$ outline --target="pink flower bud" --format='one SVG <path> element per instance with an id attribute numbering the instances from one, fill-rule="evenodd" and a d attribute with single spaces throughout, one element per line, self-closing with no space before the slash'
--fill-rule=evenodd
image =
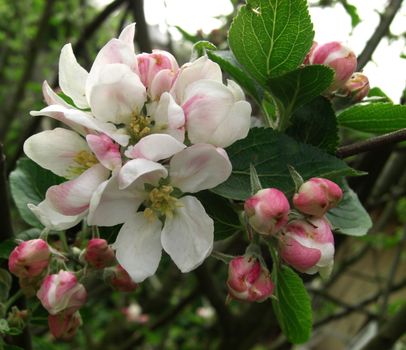
<path id="1" fill-rule="evenodd" d="M 357 60 L 353 51 L 343 45 L 339 42 L 330 42 L 325 44 L 316 46 L 313 50 L 308 58 L 308 63 L 312 65 L 317 64 L 327 65 L 335 71 L 335 77 L 334 81 L 328 91 L 333 91 L 344 85 L 347 80 L 349 79 L 356 69 L 357 65 Z"/>
<path id="2" fill-rule="evenodd" d="M 307 221 L 303 220 L 295 220 L 288 224 L 285 228 L 279 242 L 279 249 L 280 255 L 285 262 L 293 267 L 297 270 L 304 273 L 313 274 L 319 271 L 323 277 L 329 275 L 333 266 L 334 250 L 334 238 L 327 219 L 321 218 L 314 218 Z"/>
<path id="3" fill-rule="evenodd" d="M 321 217 L 330 209 L 336 206 L 343 196 L 343 192 L 338 185 L 331 181 L 323 178 L 312 178 L 300 186 L 299 191 L 293 197 L 293 203 L 296 208 L 303 213 L 317 217 Z"/>
<path id="4" fill-rule="evenodd" d="M 86 291 L 83 285 L 78 282 L 76 277 L 72 272 L 60 270 L 58 274 L 53 274 L 46 277 L 37 293 L 37 296 L 40 300 L 43 306 L 52 316 L 62 312 L 65 314 L 72 314 L 75 312 L 85 303 L 87 295 Z"/>
<path id="5" fill-rule="evenodd" d="M 352 101 L 357 102 L 361 101 L 365 97 L 368 95 L 370 87 L 368 77 L 362 73 L 356 72 L 351 77 L 345 84 L 342 89 L 339 90 L 339 93 L 351 98 Z"/>
<path id="6" fill-rule="evenodd" d="M 133 281 L 129 275 L 123 268 L 121 265 L 117 265 L 108 272 L 110 272 L 106 277 L 108 282 L 112 287 L 113 289 L 124 292 L 130 292 L 135 290 L 138 286 L 138 284 Z"/>
<path id="7" fill-rule="evenodd" d="M 245 202 L 244 208 L 250 224 L 256 231 L 262 234 L 269 235 L 274 234 L 282 228 L 288 222 L 288 215 L 290 208 L 289 203 L 283 192 L 273 188 L 268 188 L 259 191 L 253 196 L 247 199 Z"/>
<path id="8" fill-rule="evenodd" d="M 153 53 L 144 53 L 137 55 L 139 74 L 141 80 L 145 87 L 151 87 L 153 81 L 155 77 L 160 71 L 164 70 L 168 70 L 176 73 L 178 71 L 179 67 L 177 62 L 173 55 L 165 51 L 159 50 L 153 50 Z"/>
<path id="9" fill-rule="evenodd" d="M 230 263 L 227 283 L 229 294 L 232 298 L 242 301 L 257 302 L 261 302 L 271 296 L 274 288 L 274 285 L 272 281 L 268 270 L 262 266 L 257 258 L 250 256 L 240 256 L 234 258 Z"/>
<path id="10" fill-rule="evenodd" d="M 28 277 L 34 277 L 40 275 L 48 265 L 50 258 L 50 250 L 48 245 L 43 239 L 34 239 L 20 243 L 10 254 L 8 264 L 10 272 L 21 278 Z"/>
<path id="11" fill-rule="evenodd" d="M 72 338 L 76 333 L 77 329 L 81 326 L 82 322 L 81 316 L 80 316 L 79 311 L 72 314 L 64 314 L 48 315 L 48 324 L 50 331 L 55 338 L 60 339 L 68 340 Z"/>
<path id="12" fill-rule="evenodd" d="M 115 255 L 112 249 L 108 244 L 106 240 L 97 238 L 89 240 L 84 257 L 89 264 L 97 269 L 101 269 L 105 267 L 109 266 L 113 264 L 115 260 Z"/>
<path id="13" fill-rule="evenodd" d="M 312 54 L 314 50 L 318 45 L 319 44 L 315 41 L 313 41 L 313 43 L 303 62 L 304 65 L 309 65 L 310 63 L 309 59 Z"/>

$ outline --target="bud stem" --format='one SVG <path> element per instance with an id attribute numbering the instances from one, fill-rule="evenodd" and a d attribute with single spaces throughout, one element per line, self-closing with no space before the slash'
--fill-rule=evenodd
<path id="1" fill-rule="evenodd" d="M 8 309 L 12 306 L 13 306 L 16 301 L 17 300 L 24 295 L 22 289 L 19 289 L 15 294 L 10 297 L 4 305 L 4 311 L 6 315 Z"/>

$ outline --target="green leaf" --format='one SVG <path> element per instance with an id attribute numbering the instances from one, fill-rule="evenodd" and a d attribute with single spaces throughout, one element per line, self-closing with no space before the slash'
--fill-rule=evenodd
<path id="1" fill-rule="evenodd" d="M 216 241 L 224 239 L 237 232 L 242 230 L 238 214 L 237 213 L 232 206 L 229 200 L 228 200 L 208 191 L 202 191 L 197 194 L 197 198 L 201 201 L 208 215 L 212 218 L 214 222 L 214 226 L 215 238 Z"/>
<path id="2" fill-rule="evenodd" d="M 212 190 L 223 197 L 239 200 L 244 200 L 250 196 L 250 163 L 254 166 L 260 179 L 263 188 L 273 187 L 285 192 L 288 196 L 294 194 L 295 186 L 288 170 L 289 165 L 294 167 L 302 176 L 306 180 L 312 177 L 323 177 L 336 180 L 344 176 L 359 175 L 359 173 L 349 167 L 344 161 L 325 153 L 319 149 L 296 141 L 290 137 L 268 128 L 252 128 L 245 139 L 238 141 L 228 148 L 227 151 L 233 167 L 232 173 L 228 180 Z"/>
<path id="3" fill-rule="evenodd" d="M 332 209 L 327 213 L 327 217 L 336 232 L 352 236 L 362 236 L 366 234 L 372 226 L 372 222 L 370 216 L 360 202 L 355 192 L 349 187 L 347 183 L 344 183 L 342 187 L 344 192 L 343 198 L 337 207 Z"/>
<path id="4" fill-rule="evenodd" d="M 10 181 L 11 193 L 21 216 L 25 222 L 32 226 L 42 228 L 41 224 L 32 212 L 28 209 L 27 204 L 32 203 L 36 205 L 42 201 L 45 197 L 46 190 L 53 185 L 59 184 L 65 180 L 44 169 L 29 159 L 23 158 L 18 161 L 16 169 L 10 174 Z"/>
<path id="5" fill-rule="evenodd" d="M 348 3 L 347 1 L 342 1 L 342 4 L 344 8 L 348 14 L 351 18 L 351 22 L 352 28 L 354 28 L 361 22 L 361 18 L 359 17 L 358 12 L 356 6 L 353 5 Z"/>
<path id="6" fill-rule="evenodd" d="M 209 41 L 201 40 L 200 40 L 193 45 L 192 50 L 192 56 L 191 61 L 196 59 L 204 55 L 208 52 L 214 50 L 216 50 L 216 46 L 210 42 Z"/>
<path id="7" fill-rule="evenodd" d="M 406 127 L 406 105 L 394 105 L 390 103 L 373 103 L 365 105 L 357 105 L 343 111 L 338 117 L 338 121 L 340 125 L 360 131 L 379 134 L 382 134 L 395 131 Z"/>
<path id="8" fill-rule="evenodd" d="M 286 133 L 298 141 L 315 146 L 324 150 L 334 155 L 339 142 L 336 116 L 329 100 L 320 96 L 299 109 L 292 115 L 291 120 L 292 125 L 286 130 Z"/>
<path id="9" fill-rule="evenodd" d="M 276 270 L 276 277 L 275 281 L 276 285 L 275 291 L 275 295 L 277 299 L 272 301 L 273 308 L 280 326 L 287 339 L 294 344 L 298 344 L 306 342 L 310 336 L 312 328 L 312 311 L 309 296 L 305 288 L 302 280 L 293 270 L 283 264 L 281 268 Z"/>
<path id="10" fill-rule="evenodd" d="M 241 7 L 239 13 L 234 19 L 229 31 L 229 45 L 236 58 L 259 83 L 266 85 L 269 78 L 278 76 L 296 68 L 301 64 L 311 47 L 314 35 L 313 28 L 307 6 L 307 0 L 247 0 L 247 4 Z"/>
<path id="11" fill-rule="evenodd" d="M 263 89 L 253 80 L 252 80 L 237 61 L 235 57 L 231 51 L 227 50 L 228 51 L 208 51 L 207 54 L 210 59 L 220 65 L 221 69 L 227 73 L 252 97 L 259 103 L 260 103 L 263 97 Z"/>
<path id="12" fill-rule="evenodd" d="M 41 230 L 37 228 L 31 228 L 26 230 L 25 230 L 17 234 L 16 237 L 18 239 L 25 241 L 39 238 L 40 234 L 41 234 Z"/>
<path id="13" fill-rule="evenodd" d="M 175 27 L 182 35 L 184 39 L 194 44 L 195 43 L 196 43 L 201 39 L 195 35 L 193 35 L 189 33 L 183 29 L 179 26 L 175 26 Z"/>
<path id="14" fill-rule="evenodd" d="M 300 107 L 309 102 L 319 95 L 329 87 L 334 76 L 333 70 L 325 66 L 319 65 L 311 65 L 300 68 L 286 74 L 270 80 L 268 86 L 269 90 L 274 98 L 277 100 L 277 103 L 281 117 L 287 119 L 283 121 L 286 125 L 289 122 L 288 119 L 292 113 Z"/>
<path id="15" fill-rule="evenodd" d="M 9 294 L 12 282 L 12 277 L 10 273 L 6 270 L 2 268 L 0 268 L 0 303 L 5 301 L 9 298 Z"/>

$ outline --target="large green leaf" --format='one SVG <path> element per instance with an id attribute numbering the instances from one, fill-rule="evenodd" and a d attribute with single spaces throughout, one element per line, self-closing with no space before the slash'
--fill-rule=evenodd
<path id="1" fill-rule="evenodd" d="M 224 239 L 228 237 L 238 231 L 242 230 L 238 215 L 232 206 L 229 200 L 208 191 L 202 191 L 197 194 L 198 198 L 204 206 L 207 213 L 214 221 L 215 241 L 219 240 Z"/>
<path id="2" fill-rule="evenodd" d="M 10 181 L 11 193 L 21 216 L 25 222 L 32 226 L 38 227 L 42 227 L 41 224 L 32 212 L 28 209 L 27 204 L 32 203 L 36 205 L 42 201 L 45 197 L 45 193 L 50 186 L 62 183 L 64 179 L 55 175 L 49 171 L 42 168 L 29 159 L 23 158 L 18 161 L 16 169 L 10 174 Z"/>
<path id="3" fill-rule="evenodd" d="M 334 154 L 338 145 L 338 132 L 336 116 L 329 100 L 320 96 L 297 110 L 291 117 L 291 126 L 286 131 L 286 133 L 301 142 L 313 145 L 326 151 L 332 154 Z"/>
<path id="4" fill-rule="evenodd" d="M 361 236 L 366 234 L 372 226 L 372 222 L 370 216 L 360 202 L 355 192 L 345 183 L 342 187 L 344 191 L 344 195 L 342 200 L 337 207 L 332 209 L 327 213 L 327 217 L 336 232 L 353 236 Z"/>
<path id="5" fill-rule="evenodd" d="M 323 177 L 337 180 L 344 176 L 360 174 L 348 166 L 345 162 L 312 146 L 297 142 L 290 137 L 268 128 L 255 128 L 250 130 L 247 138 L 238 141 L 228 148 L 227 152 L 232 163 L 233 169 L 232 173 L 227 181 L 211 190 L 224 197 L 239 200 L 244 200 L 250 196 L 250 163 L 255 167 L 263 187 L 275 187 L 285 192 L 288 196 L 293 194 L 295 186 L 288 170 L 289 165 L 295 168 L 305 180 L 314 177 Z"/>
<path id="6" fill-rule="evenodd" d="M 381 134 L 398 130 L 406 127 L 406 105 L 394 105 L 390 103 L 373 103 L 365 105 L 357 105 L 345 110 L 338 116 L 338 120 L 341 125 L 347 127 L 360 131 Z"/>
<path id="7" fill-rule="evenodd" d="M 287 118 L 298 108 L 309 102 L 319 95 L 329 87 L 334 76 L 333 70 L 325 66 L 319 65 L 311 65 L 300 68 L 270 80 L 268 85 L 268 89 L 276 100 L 282 118 Z"/>
<path id="8" fill-rule="evenodd" d="M 247 0 L 247 4 L 241 8 L 238 14 L 233 21 L 229 33 L 229 45 L 236 58 L 257 81 L 265 85 L 269 78 L 278 76 L 298 67 L 303 61 L 312 44 L 314 34 L 306 0 Z"/>
<path id="9" fill-rule="evenodd" d="M 278 300 L 271 301 L 278 321 L 284 334 L 290 342 L 297 344 L 306 342 L 310 337 L 312 326 L 312 311 L 309 296 L 300 277 L 289 267 L 283 265 L 273 273 L 276 282 L 275 295 Z"/>
<path id="10" fill-rule="evenodd" d="M 210 59 L 219 64 L 223 71 L 227 73 L 248 93 L 259 103 L 260 103 L 263 97 L 263 91 L 248 75 L 237 61 L 232 52 L 227 50 L 228 51 L 207 51 L 207 54 Z"/>

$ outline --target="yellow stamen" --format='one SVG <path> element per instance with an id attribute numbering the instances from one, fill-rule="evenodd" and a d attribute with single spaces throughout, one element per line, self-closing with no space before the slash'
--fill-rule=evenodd
<path id="1" fill-rule="evenodd" d="M 147 135 L 151 132 L 151 122 L 150 118 L 145 116 L 139 115 L 134 115 L 131 119 L 131 120 L 129 124 L 130 132 L 134 138 L 139 139 Z"/>
<path id="2" fill-rule="evenodd" d="M 164 216 L 169 218 L 173 218 L 173 213 L 175 209 L 182 206 L 182 205 L 176 197 L 170 196 L 173 191 L 173 187 L 168 185 L 162 185 L 164 186 L 157 187 L 151 190 L 149 194 L 147 207 L 144 211 L 145 217 L 149 219 L 153 219 L 160 216 Z"/>
<path id="3" fill-rule="evenodd" d="M 78 152 L 74 158 L 73 157 L 73 161 L 78 165 L 74 165 L 70 167 L 70 173 L 75 176 L 82 174 L 85 171 L 95 165 L 99 163 L 97 159 L 93 153 L 83 150 L 79 152 Z"/>

